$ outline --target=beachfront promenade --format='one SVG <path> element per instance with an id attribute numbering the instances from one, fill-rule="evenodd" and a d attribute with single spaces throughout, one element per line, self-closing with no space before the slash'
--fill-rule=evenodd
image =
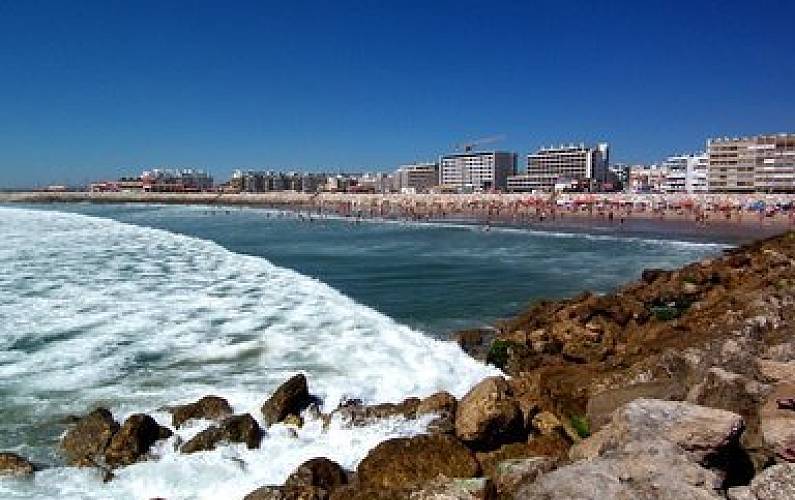
<path id="1" fill-rule="evenodd" d="M 635 219 L 677 221 L 702 225 L 733 223 L 785 227 L 792 226 L 795 220 L 795 195 L 783 194 L 690 194 L 564 193 L 553 197 L 549 194 L 377 194 L 277 192 L 228 194 L 216 193 L 196 193 L 192 194 L 123 192 L 103 193 L 79 192 L 25 192 L 21 193 L 0 193 L 0 203 L 92 202 L 97 203 L 151 203 L 267 207 L 305 212 L 309 214 L 329 214 L 361 218 L 395 218 L 413 220 L 437 220 L 461 218 L 488 223 L 510 223 L 514 224 L 597 219 L 619 224 Z"/>

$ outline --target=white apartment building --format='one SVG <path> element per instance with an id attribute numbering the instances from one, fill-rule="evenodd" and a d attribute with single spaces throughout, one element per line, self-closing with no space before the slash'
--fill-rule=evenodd
<path id="1" fill-rule="evenodd" d="M 707 140 L 708 160 L 708 179 L 710 192 L 795 192 L 795 133 L 774 134 L 739 138 L 722 138 Z"/>
<path id="2" fill-rule="evenodd" d="M 468 152 L 442 156 L 439 163 L 439 182 L 442 187 L 456 189 L 462 191 L 486 191 L 494 189 L 503 190 L 507 188 L 507 178 L 516 173 L 517 155 L 513 153 L 491 151 L 493 152 Z"/>
<path id="3" fill-rule="evenodd" d="M 439 163 L 416 163 L 412 164 L 404 165 L 397 169 L 394 175 L 395 189 L 400 192 L 409 193 L 420 193 L 427 192 L 431 189 L 439 184 Z"/>
<path id="4" fill-rule="evenodd" d="M 706 192 L 708 183 L 707 178 L 707 157 L 705 153 L 699 153 L 697 154 L 687 154 L 671 156 L 665 159 L 662 163 L 665 179 L 662 184 L 661 191 L 669 193 L 687 193 Z"/>
<path id="5" fill-rule="evenodd" d="M 528 155 L 526 173 L 514 176 L 508 180 L 509 190 L 514 191 L 549 191 L 559 186 L 567 186 L 567 189 L 590 191 L 599 190 L 608 179 L 609 147 L 608 143 L 601 143 L 594 147 L 586 146 L 584 144 L 541 148 L 536 152 Z"/>

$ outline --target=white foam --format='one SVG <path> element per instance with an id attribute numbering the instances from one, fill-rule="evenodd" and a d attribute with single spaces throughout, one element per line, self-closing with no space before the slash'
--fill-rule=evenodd
<path id="1" fill-rule="evenodd" d="M 81 414 L 98 405 L 109 406 L 118 419 L 135 412 L 149 412 L 166 424 L 169 416 L 156 410 L 164 405 L 191 401 L 211 392 L 228 398 L 237 412 L 250 412 L 258 418 L 261 403 L 286 377 L 300 371 L 307 374 L 312 392 L 322 398 L 328 410 L 344 397 L 357 397 L 369 402 L 397 401 L 408 396 L 425 396 L 442 389 L 461 397 L 475 382 L 496 371 L 470 359 L 453 343 L 436 341 L 356 302 L 318 281 L 274 265 L 261 258 L 236 254 L 208 241 L 95 217 L 0 207 L 0 383 L 1 393 L 20 395 L 1 402 L 0 416 L 4 426 L 13 418 L 25 422 L 52 421 L 53 415 Z M 259 486 L 281 482 L 298 463 L 314 456 L 328 456 L 351 468 L 377 443 L 390 437 L 421 432 L 425 422 L 395 420 L 360 429 L 343 429 L 337 422 L 325 433 L 312 421 L 294 438 L 278 426 L 270 431 L 259 451 L 232 446 L 188 456 L 174 452 L 170 441 L 161 446 L 159 459 L 120 469 L 115 480 L 104 485 L 95 473 L 57 466 L 38 473 L 33 481 L 0 481 L 0 498 L 153 498 L 236 498 Z M 2 446 L 24 448 L 27 443 L 9 442 Z M 198 432 L 200 427 L 190 427 L 179 433 Z"/>

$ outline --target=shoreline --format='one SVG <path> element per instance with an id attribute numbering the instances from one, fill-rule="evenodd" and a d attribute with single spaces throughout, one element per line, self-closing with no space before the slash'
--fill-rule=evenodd
<path id="1" fill-rule="evenodd" d="M 794 228 L 793 213 L 773 213 L 771 217 L 740 210 L 702 210 L 697 207 L 653 208 L 662 201 L 683 200 L 679 196 L 639 195 L 631 198 L 649 205 L 650 209 L 623 208 L 615 201 L 616 206 L 605 206 L 603 200 L 624 200 L 614 195 L 601 197 L 600 205 L 567 207 L 553 206 L 537 197 L 516 194 L 442 195 L 425 194 L 413 195 L 392 194 L 388 195 L 329 193 L 314 194 L 291 192 L 225 194 L 221 193 L 204 193 L 186 194 L 164 193 L 17 192 L 0 194 L 0 204 L 48 204 L 63 203 L 201 205 L 211 207 L 243 207 L 285 210 L 310 217 L 331 215 L 356 221 L 369 220 L 467 224 L 484 227 L 485 231 L 493 227 L 619 236 L 634 236 L 661 232 L 673 236 L 689 238 L 716 238 L 735 243 L 773 236 Z M 736 206 L 746 199 L 742 196 L 729 197 L 712 195 L 699 200 L 704 204 L 727 203 L 728 199 Z"/>

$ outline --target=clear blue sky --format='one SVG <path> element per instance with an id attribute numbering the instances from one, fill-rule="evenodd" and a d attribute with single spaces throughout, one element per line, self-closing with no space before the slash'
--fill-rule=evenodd
<path id="1" fill-rule="evenodd" d="M 0 0 L 0 187 L 109 178 L 158 165 L 191 166 L 208 169 L 221 180 L 235 168 L 386 170 L 405 162 L 433 158 L 463 140 L 504 133 L 507 139 L 493 146 L 525 153 L 546 143 L 610 141 L 615 161 L 654 161 L 670 153 L 702 149 L 707 137 L 795 130 L 795 0 L 749 1 L 452 1 L 273 2 Z"/>

